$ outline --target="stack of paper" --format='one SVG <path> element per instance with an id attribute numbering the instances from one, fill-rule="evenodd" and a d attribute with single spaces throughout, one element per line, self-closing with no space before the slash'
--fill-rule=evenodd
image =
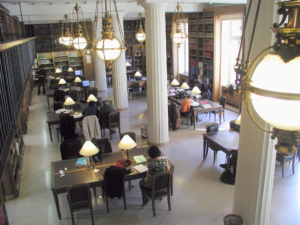
<path id="1" fill-rule="evenodd" d="M 145 166 L 141 164 L 133 167 L 139 172 L 142 173 L 148 171 L 148 168 Z"/>

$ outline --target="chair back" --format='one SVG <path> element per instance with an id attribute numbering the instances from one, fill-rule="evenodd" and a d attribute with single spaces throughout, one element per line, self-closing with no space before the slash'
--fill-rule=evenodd
<path id="1" fill-rule="evenodd" d="M 132 91 L 139 91 L 139 82 L 133 82 L 132 85 Z"/>
<path id="2" fill-rule="evenodd" d="M 111 112 L 109 115 L 109 126 L 112 127 L 116 127 L 120 125 L 120 112 L 118 111 L 114 111 L 115 112 Z"/>
<path id="3" fill-rule="evenodd" d="M 157 174 L 153 177 L 152 190 L 153 190 L 157 193 L 158 192 L 160 192 L 164 190 L 170 189 L 171 185 L 172 175 L 172 171 L 165 171 Z"/>
<path id="4" fill-rule="evenodd" d="M 121 133 L 120 138 L 121 139 L 126 135 L 130 136 L 136 143 L 136 136 L 135 132 L 123 132 L 125 133 Z"/>
<path id="5" fill-rule="evenodd" d="M 208 99 L 208 93 L 206 92 L 202 92 L 201 94 L 202 98 L 207 99 Z"/>
<path id="6" fill-rule="evenodd" d="M 65 137 L 64 138 L 64 140 L 73 139 L 77 138 L 76 137 L 76 135 L 75 130 L 76 126 L 75 122 L 74 117 L 69 114 L 60 114 L 59 117 L 60 120 L 61 136 Z"/>
<path id="7" fill-rule="evenodd" d="M 103 105 L 105 102 L 109 105 L 113 105 L 113 101 L 111 100 L 103 100 Z"/>
<path id="8" fill-rule="evenodd" d="M 64 102 L 65 100 L 65 96 L 66 94 L 64 90 L 57 89 L 56 91 L 55 89 L 54 96 L 54 100 L 56 101 L 60 101 Z"/>
<path id="9" fill-rule="evenodd" d="M 62 109 L 63 107 L 63 102 L 59 101 L 57 101 L 53 103 L 54 112 L 55 111 L 59 109 Z"/>
<path id="10" fill-rule="evenodd" d="M 96 98 L 98 94 L 98 89 L 96 88 L 91 87 L 87 89 L 87 97 L 91 94 L 93 94 Z"/>
<path id="11" fill-rule="evenodd" d="M 69 90 L 69 96 L 75 101 L 79 101 L 79 97 L 78 90 Z"/>
<path id="12" fill-rule="evenodd" d="M 80 149 L 82 148 L 82 144 L 80 140 L 76 139 L 68 139 L 70 140 L 66 140 L 61 143 L 60 148 L 61 156 L 62 160 L 70 159 L 74 158 L 78 158 L 82 156 L 79 153 Z"/>
<path id="13" fill-rule="evenodd" d="M 109 142 L 108 138 L 103 138 L 99 139 L 92 139 L 92 142 L 97 144 L 98 149 L 99 147 L 99 152 L 100 154 L 111 153 L 112 151 L 112 149 L 110 141 Z"/>
<path id="14" fill-rule="evenodd" d="M 77 211 L 81 209 L 83 209 L 90 208 L 91 204 L 91 196 L 89 184 L 80 184 L 78 185 L 74 185 L 67 187 L 68 198 L 69 206 L 71 211 Z"/>
<path id="15" fill-rule="evenodd" d="M 105 192 L 108 197 L 112 198 L 116 197 L 121 198 L 119 197 L 124 196 L 124 169 L 119 167 L 113 166 L 108 167 L 110 168 L 106 168 L 104 175 L 104 185 L 103 187 Z"/>
<path id="16" fill-rule="evenodd" d="M 51 83 L 51 88 L 52 90 L 56 90 L 59 89 L 60 86 L 58 85 L 60 84 L 54 83 L 52 85 Z M 53 80 L 54 80 L 54 79 L 53 78 Z"/>
<path id="17" fill-rule="evenodd" d="M 86 141 L 88 140 L 92 140 L 92 138 L 100 139 L 101 138 L 101 134 L 100 125 L 98 119 L 95 115 L 92 115 L 84 117 L 82 124 L 83 126 L 83 135 Z"/>
<path id="18" fill-rule="evenodd" d="M 206 133 L 209 133 L 218 131 L 219 125 L 218 123 L 211 123 L 213 124 L 208 124 L 206 127 Z"/>
<path id="19" fill-rule="evenodd" d="M 223 106 L 223 110 L 225 108 L 226 104 L 226 97 L 225 96 L 221 96 L 219 102 L 219 104 Z"/>

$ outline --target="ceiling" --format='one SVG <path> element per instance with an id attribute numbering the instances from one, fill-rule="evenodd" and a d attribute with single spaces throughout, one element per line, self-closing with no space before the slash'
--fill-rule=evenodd
<path id="1" fill-rule="evenodd" d="M 50 23 L 57 23 L 62 20 L 64 15 L 69 14 L 71 19 L 72 18 L 71 14 L 76 3 L 81 7 L 84 19 L 93 19 L 95 15 L 96 0 L 87 1 L 65 0 L 0 0 L 0 4 L 10 11 L 10 15 L 19 17 L 19 21 L 24 21 L 25 24 Z M 205 8 L 216 7 L 231 4 L 246 4 L 248 0 L 181 0 L 180 4 L 184 12 L 198 12 Z M 136 19 L 139 12 L 143 12 L 144 10 L 138 3 L 136 0 L 116 0 L 118 11 L 124 13 L 124 19 Z M 168 0 L 163 1 L 169 3 L 166 8 L 166 12 L 173 12 L 178 1 Z M 100 3 L 99 8 L 99 13 L 102 12 L 102 7 Z M 152 2 L 161 2 L 158 0 L 150 0 Z M 142 0 L 147 2 L 150 1 L 148 0 Z"/>

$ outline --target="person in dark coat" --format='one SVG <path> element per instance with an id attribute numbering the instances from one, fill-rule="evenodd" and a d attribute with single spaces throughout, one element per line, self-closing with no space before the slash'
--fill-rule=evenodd
<path id="1" fill-rule="evenodd" d="M 169 106 L 169 119 L 170 127 L 173 129 L 171 130 L 176 130 L 180 128 L 180 112 L 176 103 L 172 102 Z"/>
<path id="2" fill-rule="evenodd" d="M 87 107 L 83 110 L 82 114 L 85 116 L 87 116 L 94 115 L 98 117 L 98 107 L 96 106 L 96 102 L 92 101 L 90 101 Z"/>
<path id="3" fill-rule="evenodd" d="M 104 101 L 103 103 L 104 105 L 100 108 L 99 112 L 99 116 L 98 116 L 101 128 L 102 129 L 106 128 L 109 129 L 109 114 L 114 111 L 116 111 L 116 110 L 112 105 L 106 104 L 108 103 Z"/>
<path id="4" fill-rule="evenodd" d="M 44 66 L 40 66 L 38 71 L 36 73 L 38 80 L 38 95 L 40 95 L 40 87 L 43 86 L 43 93 L 45 96 L 45 84 L 46 74 L 46 70 L 44 70 Z"/>
<path id="5" fill-rule="evenodd" d="M 196 86 L 200 89 L 202 93 L 205 92 L 207 93 L 208 97 L 207 99 L 211 99 L 210 98 L 211 93 L 209 87 L 208 88 L 207 84 L 200 80 L 196 81 Z"/>

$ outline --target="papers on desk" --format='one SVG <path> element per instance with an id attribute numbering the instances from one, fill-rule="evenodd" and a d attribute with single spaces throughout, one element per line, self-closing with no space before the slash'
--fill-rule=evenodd
<path id="1" fill-rule="evenodd" d="M 56 114 L 65 113 L 70 113 L 70 110 L 69 110 L 62 108 L 63 109 L 59 109 L 55 111 Z"/>
<path id="2" fill-rule="evenodd" d="M 148 171 L 148 168 L 145 166 L 141 164 L 133 167 L 139 172 L 142 173 Z"/>
<path id="3" fill-rule="evenodd" d="M 89 158 L 78 158 L 75 164 L 75 166 L 86 166 L 88 164 Z"/>
<path id="4" fill-rule="evenodd" d="M 192 101 L 191 106 L 195 107 L 199 106 L 199 103 L 197 102 L 193 102 Z"/>
<path id="5" fill-rule="evenodd" d="M 205 104 L 200 106 L 203 108 L 211 108 L 211 105 L 209 104 Z"/>
<path id="6" fill-rule="evenodd" d="M 76 112 L 73 114 L 74 119 L 75 118 L 79 118 L 83 116 L 82 113 Z"/>
<path id="7" fill-rule="evenodd" d="M 133 156 L 133 158 L 137 164 L 138 163 L 146 162 L 146 158 L 142 155 L 136 155 L 138 156 Z"/>

